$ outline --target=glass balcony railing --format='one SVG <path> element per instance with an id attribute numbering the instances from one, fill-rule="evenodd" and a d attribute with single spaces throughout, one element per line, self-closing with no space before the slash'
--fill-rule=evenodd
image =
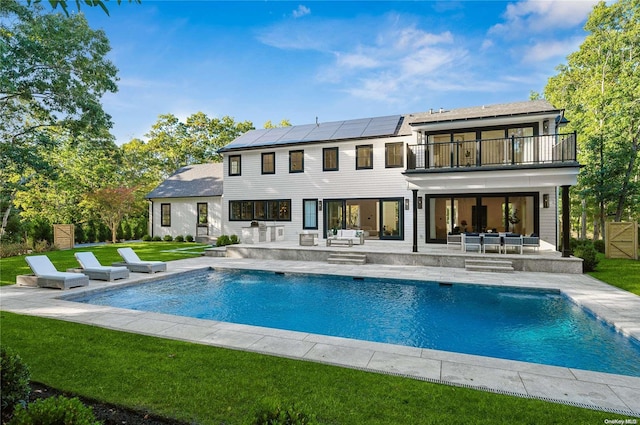
<path id="1" fill-rule="evenodd" d="M 577 133 L 573 133 L 520 137 L 513 136 L 508 138 L 445 142 L 412 145 L 408 145 L 407 156 L 407 170 L 449 169 L 468 167 L 472 168 L 547 164 L 577 162 Z"/>

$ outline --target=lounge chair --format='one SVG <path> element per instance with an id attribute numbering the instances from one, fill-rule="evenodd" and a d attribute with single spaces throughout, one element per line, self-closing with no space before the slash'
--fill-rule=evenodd
<path id="1" fill-rule="evenodd" d="M 70 272 L 62 272 L 58 271 L 46 255 L 26 256 L 25 258 L 26 261 L 36 277 L 36 285 L 40 287 L 44 287 L 62 289 L 66 289 L 74 287 L 87 286 L 89 283 L 89 277 L 83 274 Z"/>
<path id="2" fill-rule="evenodd" d="M 113 263 L 112 266 L 125 266 L 129 271 L 133 272 L 152 273 L 166 271 L 166 263 L 161 261 L 144 261 L 139 258 L 132 248 L 118 248 L 117 250 L 120 256 L 123 258 L 124 262 L 120 263 Z"/>
<path id="3" fill-rule="evenodd" d="M 126 267 L 102 266 L 100 263 L 92 252 L 76 252 L 75 256 L 81 267 L 81 272 L 87 275 L 90 279 L 110 281 L 118 279 L 129 278 L 129 271 Z"/>

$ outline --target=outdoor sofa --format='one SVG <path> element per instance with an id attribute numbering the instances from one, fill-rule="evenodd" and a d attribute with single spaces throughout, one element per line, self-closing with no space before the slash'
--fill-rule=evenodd
<path id="1" fill-rule="evenodd" d="M 334 243 L 345 243 L 351 246 L 354 244 L 364 244 L 364 233 L 362 230 L 354 229 L 339 229 L 336 234 L 332 235 L 330 234 L 327 236 L 326 245 L 330 246 Z"/>

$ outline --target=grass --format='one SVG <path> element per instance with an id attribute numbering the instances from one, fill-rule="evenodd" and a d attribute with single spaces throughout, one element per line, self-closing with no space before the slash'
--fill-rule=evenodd
<path id="1" fill-rule="evenodd" d="M 640 261 L 624 259 L 606 259 L 603 254 L 598 254 L 598 258 L 599 262 L 595 271 L 588 274 L 604 282 L 630 292 L 636 295 L 640 296 Z"/>
<path id="2" fill-rule="evenodd" d="M 60 272 L 70 268 L 74 268 L 80 266 L 74 256 L 74 252 L 92 251 L 101 264 L 108 265 L 122 260 L 117 252 L 117 248 L 132 247 L 142 260 L 155 260 L 168 261 L 200 256 L 205 248 L 211 247 L 206 244 L 170 242 L 140 242 L 139 243 L 111 244 L 77 248 L 70 250 L 62 250 L 50 251 L 45 253 Z M 25 255 L 0 259 L 0 285 L 8 285 L 15 284 L 16 275 L 32 273 L 25 260 Z"/>
<path id="3" fill-rule="evenodd" d="M 425 382 L 417 380 L 188 343 L 122 332 L 48 319 L 0 312 L 0 343 L 16 350 L 31 369 L 32 379 L 65 391 L 111 403 L 150 410 L 175 419 L 202 424 L 249 424 L 257 411 L 266 405 L 281 404 L 285 406 L 294 404 L 306 413 L 315 414 L 322 424 L 367 424 L 448 423 L 491 424 L 604 423 L 605 419 L 626 419 L 617 415 L 562 405 Z M 158 242 L 150 243 L 108 245 L 89 248 L 103 264 L 120 261 L 116 248 L 129 245 L 144 259 L 171 260 L 199 255 L 205 245 Z M 595 277 L 640 296 L 640 285 L 637 279 L 640 263 L 628 260 L 608 260 L 601 257 Z M 2 259 L 0 284 L 14 284 L 16 274 L 31 273 L 21 256 Z M 47 253 L 59 270 L 77 266 L 72 250 Z"/>
<path id="4" fill-rule="evenodd" d="M 602 423 L 606 419 L 615 419 L 617 415 L 546 402 L 436 384 L 405 378 L 182 342 L 110 330 L 78 324 L 1 312 L 0 319 L 2 330 L 1 343 L 15 349 L 31 369 L 32 379 L 80 395 L 132 407 L 142 407 L 175 419 L 202 424 L 250 424 L 256 412 L 266 405 L 277 403 L 287 406 L 294 404 L 307 414 L 314 414 L 322 424 L 408 424 L 449 423 L 490 424 Z"/>

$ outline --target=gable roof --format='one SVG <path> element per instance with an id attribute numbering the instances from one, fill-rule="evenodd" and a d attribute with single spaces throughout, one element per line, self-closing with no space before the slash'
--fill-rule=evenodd
<path id="1" fill-rule="evenodd" d="M 218 151 L 221 152 L 261 148 L 269 146 L 278 146 L 317 142 L 356 139 L 363 139 L 375 137 L 395 136 L 404 118 L 400 115 L 387 116 L 340 121 L 265 129 L 251 130 L 236 139 Z"/>
<path id="2" fill-rule="evenodd" d="M 223 163 L 205 163 L 207 164 L 190 165 L 181 168 L 165 180 L 146 196 L 147 199 L 158 198 L 206 197 L 218 196 L 222 196 L 223 192 Z"/>

